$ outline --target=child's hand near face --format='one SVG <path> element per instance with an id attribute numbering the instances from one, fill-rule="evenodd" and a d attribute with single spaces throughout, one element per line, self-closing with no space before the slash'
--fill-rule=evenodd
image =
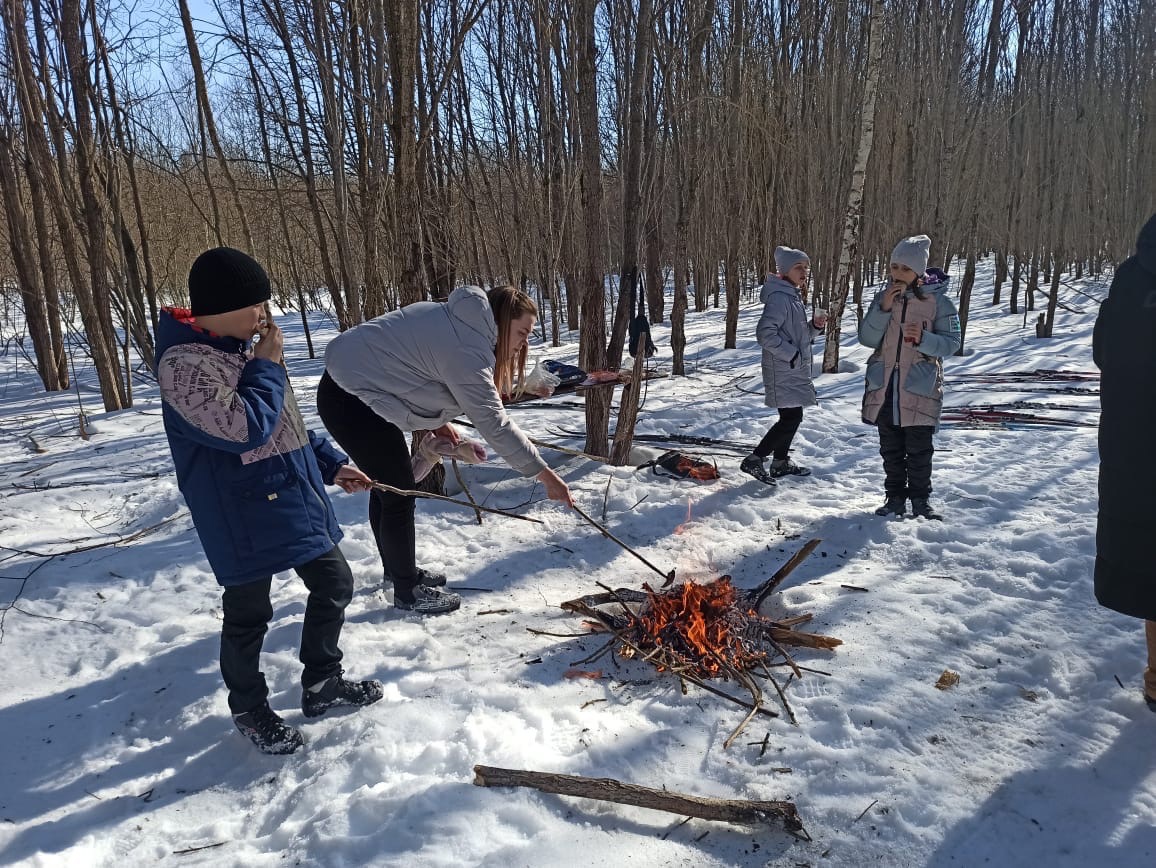
<path id="1" fill-rule="evenodd" d="M 283 355 L 283 334 L 275 323 L 269 322 L 264 334 L 253 350 L 254 357 L 280 363 Z"/>
<path id="2" fill-rule="evenodd" d="M 892 280 L 885 291 L 880 301 L 880 308 L 885 312 L 890 312 L 895 302 L 903 293 L 906 289 L 905 284 L 897 280 Z"/>

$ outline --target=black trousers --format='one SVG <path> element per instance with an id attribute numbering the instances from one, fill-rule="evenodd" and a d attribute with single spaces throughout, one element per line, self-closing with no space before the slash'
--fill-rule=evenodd
<path id="1" fill-rule="evenodd" d="M 755 449 L 753 453 L 761 458 L 771 456 L 777 460 L 786 459 L 793 439 L 803 419 L 803 407 L 793 407 L 791 408 L 778 408 L 779 417 L 777 421 L 769 430 Z"/>
<path id="2" fill-rule="evenodd" d="M 222 596 L 223 621 L 221 637 L 220 663 L 222 675 L 229 692 L 228 701 L 232 714 L 241 714 L 261 705 L 268 698 L 268 689 L 259 661 L 263 640 L 273 613 L 270 597 L 271 577 L 240 585 L 225 587 Z M 338 644 L 344 620 L 344 612 L 353 596 L 353 576 L 340 548 L 335 547 L 327 553 L 295 570 L 309 590 L 301 635 L 300 660 L 303 664 L 302 685 L 308 687 L 342 672 L 341 662 L 343 656 Z"/>
<path id="3" fill-rule="evenodd" d="M 880 446 L 880 454 L 883 460 L 885 475 L 885 492 L 887 498 L 929 498 L 932 490 L 931 482 L 932 460 L 934 451 L 932 426 L 916 426 L 900 427 L 892 424 L 889 406 L 885 405 L 877 423 Z"/>
<path id="4" fill-rule="evenodd" d="M 375 480 L 399 488 L 413 490 L 415 486 L 407 437 L 399 428 L 381 417 L 359 398 L 344 391 L 325 373 L 320 381 L 317 392 L 317 409 L 325 427 L 358 468 Z M 392 577 L 396 589 L 407 591 L 417 584 L 414 498 L 372 489 L 369 496 L 369 521 L 386 574 Z"/>

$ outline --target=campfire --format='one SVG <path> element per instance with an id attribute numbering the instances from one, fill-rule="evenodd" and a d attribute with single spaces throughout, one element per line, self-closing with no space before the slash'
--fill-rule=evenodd
<path id="1" fill-rule="evenodd" d="M 603 587 L 603 592 L 561 603 L 562 609 L 583 615 L 591 632 L 611 634 L 608 644 L 578 663 L 590 663 L 608 653 L 645 662 L 680 679 L 684 693 L 687 681 L 750 710 L 746 717 L 723 744 L 727 748 L 756 713 L 776 717 L 778 713 L 765 706 L 761 682 L 771 683 L 792 723 L 797 723 L 783 690 L 772 670 L 781 666 L 791 669 L 791 678 L 802 677 L 805 668 L 796 663 L 785 646 L 805 647 L 828 650 L 841 644 L 841 639 L 795 630 L 813 617 L 808 613 L 776 621 L 759 613 L 759 606 L 783 580 L 821 541 L 811 540 L 763 585 L 748 592 L 736 588 L 728 575 L 703 584 L 685 582 L 657 591 L 645 583 L 642 591 Z M 708 680 L 734 681 L 750 694 L 749 702 L 708 684 Z"/>

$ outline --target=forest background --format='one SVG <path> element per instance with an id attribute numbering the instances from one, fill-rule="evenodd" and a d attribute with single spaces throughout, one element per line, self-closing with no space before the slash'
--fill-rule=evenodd
<path id="1" fill-rule="evenodd" d="M 725 305 L 724 347 L 734 348 L 740 302 L 773 269 L 772 248 L 781 243 L 808 250 L 815 270 L 809 303 L 831 311 L 823 369 L 835 371 L 846 308 L 862 313 L 864 289 L 883 277 L 890 248 L 900 236 L 924 231 L 933 238 L 932 263 L 951 270 L 964 329 L 972 304 L 1002 304 L 1047 338 L 1057 315 L 1060 273 L 1094 273 L 1129 254 L 1140 223 L 1156 209 L 1156 4 L 1150 0 L 790 0 L 608 0 L 202 1 L 0 0 L 0 191 L 4 212 L 0 272 L 5 342 L 28 354 L 47 390 L 68 389 L 79 364 L 95 366 L 106 411 L 132 406 L 133 376 L 149 376 L 158 308 L 184 301 L 187 267 L 201 250 L 221 243 L 246 249 L 267 266 L 282 307 L 330 311 L 341 329 L 410 302 L 445 298 L 456 284 L 516 283 L 540 299 L 542 338 L 555 345 L 579 331 L 581 366 L 592 371 L 622 364 L 628 324 L 641 304 L 652 323 L 670 321 L 670 372 L 683 375 L 686 316 Z M 610 390 L 591 390 L 586 400 L 586 452 L 609 455 Z M 994 296 L 971 299 L 976 259 L 995 255 Z"/>

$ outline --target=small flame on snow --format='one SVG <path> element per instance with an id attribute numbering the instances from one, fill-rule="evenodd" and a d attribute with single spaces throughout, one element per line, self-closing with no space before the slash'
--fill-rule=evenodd
<path id="1" fill-rule="evenodd" d="M 692 499 L 688 497 L 687 502 L 687 512 L 684 521 L 675 528 L 674 533 L 676 535 L 680 535 L 687 532 L 692 519 Z"/>

